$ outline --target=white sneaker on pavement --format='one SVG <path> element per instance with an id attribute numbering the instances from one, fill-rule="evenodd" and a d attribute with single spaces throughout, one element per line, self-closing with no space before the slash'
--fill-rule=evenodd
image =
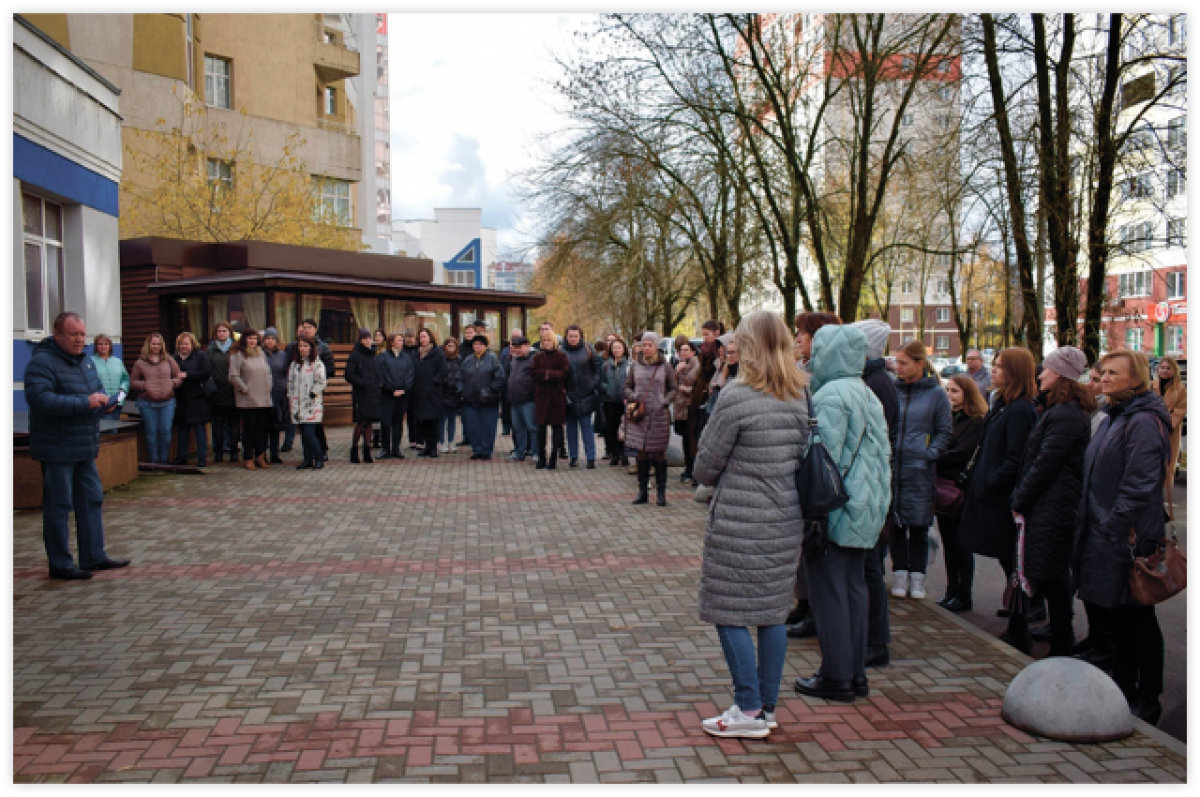
<path id="1" fill-rule="evenodd" d="M 893 585 L 891 591 L 892 596 L 898 598 L 903 598 L 907 596 L 909 581 L 909 571 L 897 570 L 893 574 Z"/>
<path id="2" fill-rule="evenodd" d="M 721 737 L 750 738 L 763 738 L 769 735 L 770 729 L 763 718 L 754 718 L 744 715 L 738 706 L 734 705 L 721 715 L 702 721 L 702 728 L 711 735 Z"/>
<path id="3" fill-rule="evenodd" d="M 775 729 L 779 727 L 776 718 L 775 711 L 769 711 L 764 708 L 761 716 L 769 729 Z"/>
<path id="4" fill-rule="evenodd" d="M 924 587 L 925 573 L 910 573 L 909 596 L 914 599 L 926 599 L 926 594 Z"/>

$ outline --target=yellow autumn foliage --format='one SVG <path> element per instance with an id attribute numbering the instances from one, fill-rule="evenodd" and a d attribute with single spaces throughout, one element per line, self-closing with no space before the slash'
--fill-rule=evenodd
<path id="1" fill-rule="evenodd" d="M 311 177 L 300 155 L 307 141 L 297 132 L 289 135 L 280 151 L 268 153 L 256 150 L 253 129 L 244 122 L 231 131 L 226 124 L 210 119 L 207 107 L 190 93 L 179 98 L 179 115 L 174 125 L 159 117 L 155 131 L 130 130 L 125 149 L 126 169 L 121 185 L 120 238 L 151 236 L 211 242 L 263 241 L 353 251 L 365 249 L 360 232 L 349 227 L 349 219 L 330 218 L 320 199 L 320 183 Z"/>

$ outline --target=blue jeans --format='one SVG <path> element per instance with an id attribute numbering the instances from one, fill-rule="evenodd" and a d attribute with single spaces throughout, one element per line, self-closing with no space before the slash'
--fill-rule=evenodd
<path id="1" fill-rule="evenodd" d="M 777 704 L 785 660 L 787 644 L 786 625 L 757 626 L 758 638 L 758 657 L 757 664 L 753 641 L 747 628 L 738 626 L 716 626 L 727 663 L 732 674 L 735 690 L 735 702 L 744 713 L 751 713 L 759 710 L 765 705 Z"/>
<path id="2" fill-rule="evenodd" d="M 439 443 L 443 443 L 448 446 L 456 444 L 455 437 L 456 423 L 459 412 L 458 409 L 445 408 L 443 411 L 443 416 L 439 425 Z"/>
<path id="3" fill-rule="evenodd" d="M 535 401 L 520 404 L 510 405 L 510 416 L 512 424 L 513 450 L 517 457 L 522 459 L 535 450 L 537 427 L 535 419 Z"/>
<path id="4" fill-rule="evenodd" d="M 106 560 L 102 514 L 103 490 L 94 459 L 78 462 L 41 462 L 43 481 L 43 535 L 51 572 L 67 570 L 75 565 L 70 551 L 68 518 L 71 512 L 75 512 L 80 567 L 89 568 Z"/>
<path id="5" fill-rule="evenodd" d="M 173 398 L 166 401 L 152 401 L 140 399 L 137 402 L 144 426 L 149 459 L 151 463 L 163 464 L 167 462 L 170 447 L 172 424 L 174 414 L 175 402 Z"/>
<path id="6" fill-rule="evenodd" d="M 178 459 L 185 463 L 187 462 L 191 437 L 195 437 L 197 449 L 197 461 L 199 465 L 207 462 L 207 435 L 204 423 L 177 427 Z"/>
<path id="7" fill-rule="evenodd" d="M 499 405 L 485 405 L 476 407 L 463 407 L 464 428 L 466 433 L 466 437 L 470 442 L 473 452 L 481 456 L 490 457 L 493 452 L 499 413 Z"/>
<path id="8" fill-rule="evenodd" d="M 317 430 L 320 424 L 312 423 L 298 424 L 301 431 L 302 446 L 303 454 L 303 462 L 314 463 L 318 461 L 322 455 L 322 449 L 317 434 Z"/>
<path id="9" fill-rule="evenodd" d="M 459 412 L 461 420 L 463 439 L 467 445 L 471 445 L 467 420 L 467 407 L 463 407 L 457 412 Z"/>
<path id="10" fill-rule="evenodd" d="M 595 439 L 591 412 L 584 417 L 578 418 L 568 417 L 566 431 L 569 455 L 573 459 L 578 458 L 578 447 L 577 430 L 582 433 L 585 455 L 588 462 L 596 459 L 595 448 Z"/>

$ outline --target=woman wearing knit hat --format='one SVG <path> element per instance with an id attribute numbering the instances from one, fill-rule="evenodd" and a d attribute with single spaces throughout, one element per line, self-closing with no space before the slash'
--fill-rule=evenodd
<path id="1" fill-rule="evenodd" d="M 1010 501 L 1014 518 L 1024 517 L 1023 573 L 1035 592 L 1045 595 L 1051 630 L 1050 656 L 1071 656 L 1073 644 L 1071 572 L 1069 565 L 1075 530 L 1075 519 L 1082 492 L 1084 456 L 1091 438 L 1089 417 L 1096 404 L 1091 392 L 1079 380 L 1088 370 L 1086 355 L 1076 347 L 1062 346 L 1046 357 L 1039 381 L 1041 417 L 1028 437 L 1017 484 Z M 1023 650 L 1030 647 L 1027 616 L 1013 613 L 1002 639 Z"/>
<path id="2" fill-rule="evenodd" d="M 643 334 L 640 344 L 642 357 L 630 366 L 625 388 L 625 398 L 628 406 L 641 406 L 640 418 L 635 419 L 626 415 L 626 445 L 637 450 L 638 477 L 639 493 L 633 504 L 648 503 L 648 489 L 651 461 L 654 463 L 657 491 L 657 506 L 666 506 L 667 463 L 666 453 L 670 437 L 670 407 L 676 395 L 676 380 L 674 371 L 658 349 L 659 335 L 648 331 Z"/>

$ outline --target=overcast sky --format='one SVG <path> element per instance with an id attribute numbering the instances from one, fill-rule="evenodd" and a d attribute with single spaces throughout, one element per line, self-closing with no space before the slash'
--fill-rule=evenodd
<path id="1" fill-rule="evenodd" d="M 501 252 L 516 243 L 517 210 L 509 190 L 509 177 L 531 163 L 535 137 L 560 126 L 552 84 L 558 76 L 551 54 L 570 46 L 573 31 L 589 23 L 591 15 L 498 13 L 408 14 L 391 13 L 388 20 L 390 71 L 393 217 L 400 219 L 432 218 L 434 207 L 482 207 L 484 226 L 497 228 Z"/>

